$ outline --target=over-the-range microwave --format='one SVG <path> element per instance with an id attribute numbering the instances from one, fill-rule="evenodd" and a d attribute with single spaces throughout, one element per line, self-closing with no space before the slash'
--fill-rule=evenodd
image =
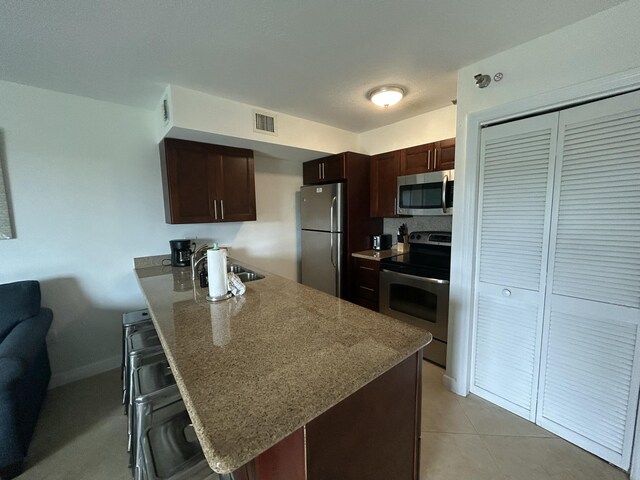
<path id="1" fill-rule="evenodd" d="M 451 215 L 453 211 L 454 170 L 448 170 L 397 177 L 397 213 L 405 215 Z"/>

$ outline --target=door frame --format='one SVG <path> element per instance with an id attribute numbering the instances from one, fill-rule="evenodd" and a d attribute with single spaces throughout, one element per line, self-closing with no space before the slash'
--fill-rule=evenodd
<path id="1" fill-rule="evenodd" d="M 634 69 L 511 102 L 468 114 L 466 119 L 458 118 L 459 125 L 463 125 L 463 136 L 467 138 L 455 146 L 457 150 L 466 149 L 464 165 L 457 164 L 456 180 L 458 191 L 463 190 L 462 199 L 456 203 L 456 215 L 453 225 L 452 286 L 452 300 L 450 304 L 450 325 L 457 325 L 449 330 L 447 363 L 448 367 L 444 379 L 445 385 L 453 392 L 463 396 L 469 395 L 471 382 L 474 317 L 473 301 L 475 296 L 477 217 L 480 171 L 479 166 L 481 129 L 485 126 L 560 109 L 640 89 L 640 67 Z M 630 471 L 632 480 L 640 480 L 640 441 L 634 441 Z M 640 422 L 636 419 L 636 439 L 640 439 Z"/>

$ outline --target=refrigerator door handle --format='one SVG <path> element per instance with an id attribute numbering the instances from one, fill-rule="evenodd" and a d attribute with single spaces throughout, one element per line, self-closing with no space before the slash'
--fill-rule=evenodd
<path id="1" fill-rule="evenodd" d="M 334 227 L 334 210 L 337 198 L 336 196 L 333 196 L 330 209 L 330 232 L 334 232 L 336 230 Z"/>
<path id="2" fill-rule="evenodd" d="M 330 261 L 334 268 L 336 267 L 336 263 L 334 261 L 334 233 L 330 233 Z"/>
<path id="3" fill-rule="evenodd" d="M 341 248 L 339 240 L 337 241 L 338 245 L 336 245 L 336 256 L 335 263 L 333 263 L 333 253 L 332 255 L 332 262 L 335 269 L 335 296 L 340 298 L 342 296 L 341 293 L 342 288 L 341 287 L 341 271 L 340 262 L 338 257 L 339 249 Z M 332 233 L 331 236 L 336 235 L 340 235 Z M 333 247 L 331 251 L 333 252 Z"/>

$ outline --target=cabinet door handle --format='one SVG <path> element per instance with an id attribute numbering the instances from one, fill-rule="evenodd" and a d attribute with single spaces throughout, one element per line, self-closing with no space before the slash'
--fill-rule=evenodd
<path id="1" fill-rule="evenodd" d="M 216 219 L 216 221 L 218 217 L 217 214 L 217 204 L 216 200 L 213 200 L 214 212 L 214 219 Z"/>
<path id="2" fill-rule="evenodd" d="M 319 170 L 318 174 L 318 178 L 321 179 L 322 179 L 322 163 L 319 163 L 318 166 L 318 170 Z"/>
<path id="3" fill-rule="evenodd" d="M 434 168 L 437 168 L 437 162 L 438 152 L 438 148 L 434 149 Z"/>
<path id="4" fill-rule="evenodd" d="M 427 167 L 430 168 L 431 168 L 431 151 L 429 148 L 428 152 Z"/>
<path id="5" fill-rule="evenodd" d="M 374 289 L 372 288 L 367 287 L 363 286 L 360 286 L 360 288 L 371 292 L 374 292 Z"/>
<path id="6" fill-rule="evenodd" d="M 222 198 L 220 201 L 221 207 L 221 219 L 224 220 L 224 206 Z"/>
<path id="7" fill-rule="evenodd" d="M 325 177 L 325 165 L 323 161 L 322 163 L 322 178 L 324 181 Z"/>
<path id="8" fill-rule="evenodd" d="M 360 266 L 360 268 L 365 270 L 374 271 L 374 268 L 364 266 Z"/>

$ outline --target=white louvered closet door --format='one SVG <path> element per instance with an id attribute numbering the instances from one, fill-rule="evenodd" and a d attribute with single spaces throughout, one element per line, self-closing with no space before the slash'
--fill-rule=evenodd
<path id="1" fill-rule="evenodd" d="M 640 382 L 638 329 L 640 322 L 640 93 L 633 93 L 573 108 L 560 113 L 558 155 L 556 167 L 547 294 L 539 390 L 538 424 L 625 469 L 629 467 Z"/>
<path id="2" fill-rule="evenodd" d="M 547 263 L 553 172 L 552 168 L 556 147 L 558 113 L 554 113 L 483 129 L 481 139 L 479 221 L 477 241 L 475 310 L 472 381 L 471 391 L 515 413 L 531 420 L 535 419 L 544 298 L 544 275 Z"/>

